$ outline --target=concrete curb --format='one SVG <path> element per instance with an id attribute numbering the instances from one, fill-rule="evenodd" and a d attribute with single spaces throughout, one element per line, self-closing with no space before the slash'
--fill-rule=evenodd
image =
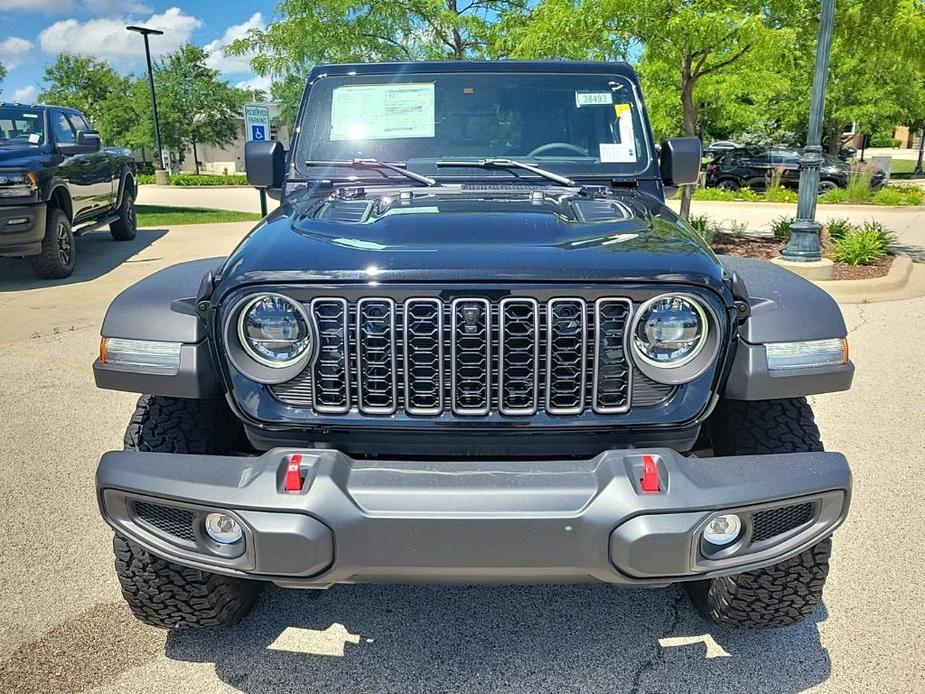
<path id="1" fill-rule="evenodd" d="M 921 212 L 925 211 L 925 204 L 915 206 L 901 205 L 848 204 L 838 203 L 823 203 L 819 202 L 818 207 L 823 207 L 827 210 L 843 210 L 847 212 L 857 212 L 882 210 L 897 211 L 912 211 Z M 759 208 L 790 210 L 796 210 L 796 202 L 788 203 L 757 201 L 747 201 L 739 200 L 735 201 L 713 200 L 692 200 L 692 210 L 694 205 L 753 205 Z M 671 207 L 670 203 L 674 203 L 674 207 L 680 206 L 680 200 L 667 200 L 665 204 Z"/>
<path id="2" fill-rule="evenodd" d="M 220 189 L 251 189 L 253 186 L 232 184 L 226 185 L 185 186 L 175 185 L 162 185 L 146 183 L 147 184 L 140 184 L 141 186 L 168 190 L 197 190 Z"/>
<path id="3" fill-rule="evenodd" d="M 857 304 L 881 302 L 913 298 L 925 295 L 925 266 L 915 264 L 911 258 L 906 256 L 897 256 L 894 261 L 887 275 L 879 278 L 858 280 L 838 280 L 818 281 L 813 283 L 828 293 L 840 303 Z"/>

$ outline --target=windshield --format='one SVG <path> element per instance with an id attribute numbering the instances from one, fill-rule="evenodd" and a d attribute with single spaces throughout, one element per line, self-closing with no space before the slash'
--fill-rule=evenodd
<path id="1" fill-rule="evenodd" d="M 0 110 L 0 146 L 37 146 L 45 143 L 45 125 L 42 111 L 28 108 L 2 106 Z"/>
<path id="2" fill-rule="evenodd" d="M 441 160 L 459 161 L 504 158 L 525 161 L 569 177 L 634 175 L 642 172 L 649 165 L 649 150 L 633 85 L 623 77 L 603 75 L 516 73 L 492 73 L 359 75 L 323 77 L 312 86 L 303 114 L 293 164 L 304 177 L 343 178 L 360 175 L 373 178 L 396 175 L 386 170 L 360 172 L 341 167 L 306 167 L 305 161 L 347 161 L 363 159 L 406 163 L 411 170 L 441 179 L 477 176 L 539 178 L 528 171 L 507 169 L 477 170 L 472 168 L 435 166 Z"/>

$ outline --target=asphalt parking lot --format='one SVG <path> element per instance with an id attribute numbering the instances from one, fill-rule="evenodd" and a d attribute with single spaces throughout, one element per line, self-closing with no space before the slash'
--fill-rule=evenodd
<path id="1" fill-rule="evenodd" d="M 55 285 L 30 279 L 28 265 L 0 259 L 0 462 L 0 692 L 279 692 L 662 692 L 925 691 L 925 603 L 921 600 L 925 519 L 920 500 L 925 498 L 925 377 L 917 365 L 925 343 L 925 299 L 844 307 L 858 373 L 853 391 L 813 399 L 826 447 L 847 453 L 855 474 L 855 495 L 849 520 L 837 533 L 825 603 L 808 621 L 796 628 L 757 632 L 714 629 L 699 619 L 680 590 L 623 590 L 601 585 L 522 587 L 339 586 L 321 594 L 267 589 L 254 613 L 236 628 L 220 632 L 168 633 L 137 624 L 122 604 L 112 568 L 109 530 L 97 516 L 92 479 L 100 453 L 118 446 L 136 396 L 94 389 L 90 366 L 98 345 L 98 324 L 109 301 L 120 289 L 161 266 L 183 259 L 227 253 L 249 225 L 236 224 L 143 231 L 133 244 L 113 244 L 105 233 L 78 240 L 82 268 L 71 281 Z"/>

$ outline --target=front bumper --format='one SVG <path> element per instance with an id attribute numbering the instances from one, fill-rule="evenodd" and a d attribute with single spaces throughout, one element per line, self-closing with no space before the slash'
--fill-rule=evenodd
<path id="1" fill-rule="evenodd" d="M 36 255 L 41 252 L 41 244 L 45 234 L 46 214 L 46 207 L 44 203 L 30 205 L 0 206 L 0 256 L 25 256 Z"/>
<path id="2" fill-rule="evenodd" d="M 226 457 L 121 451 L 104 454 L 96 476 L 102 517 L 115 529 L 162 558 L 213 572 L 271 581 L 291 587 L 326 587 L 337 582 L 579 582 L 596 580 L 620 584 L 657 585 L 733 573 L 772 564 L 800 552 L 832 533 L 848 512 L 852 477 L 844 456 L 835 452 L 689 459 L 670 449 L 608 451 L 584 461 L 414 462 L 359 461 L 333 450 L 274 449 L 258 457 Z M 723 551 L 705 551 L 699 533 L 717 511 L 740 513 L 744 528 L 742 538 Z M 229 511 L 244 527 L 244 541 L 238 549 L 213 545 L 201 528 L 206 512 Z M 785 507 L 806 510 L 812 508 L 801 524 L 772 536 L 758 540 L 759 513 Z M 304 479 L 301 492 L 284 491 L 285 468 L 291 454 L 301 454 Z M 660 492 L 642 491 L 643 454 L 652 455 L 659 471 Z M 166 508 L 170 523 L 152 522 L 139 509 Z M 778 511 L 774 518 L 789 518 L 788 511 Z"/>

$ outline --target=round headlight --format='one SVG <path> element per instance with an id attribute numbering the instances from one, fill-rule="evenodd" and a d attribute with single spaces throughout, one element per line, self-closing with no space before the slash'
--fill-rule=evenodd
<path id="1" fill-rule="evenodd" d="M 704 310 L 695 300 L 679 295 L 666 295 L 657 298 L 644 305 L 636 322 L 632 337 L 632 347 L 636 356 L 646 363 L 657 367 L 674 368 L 686 364 L 696 357 L 703 347 L 707 336 L 708 326 Z"/>
<path id="2" fill-rule="evenodd" d="M 259 363 L 272 368 L 281 368 L 292 365 L 309 353 L 312 345 L 312 337 L 306 314 L 299 304 L 285 296 L 274 294 L 269 294 L 256 297 L 248 302 L 241 311 L 238 323 L 238 333 L 241 344 L 250 357 Z"/>

